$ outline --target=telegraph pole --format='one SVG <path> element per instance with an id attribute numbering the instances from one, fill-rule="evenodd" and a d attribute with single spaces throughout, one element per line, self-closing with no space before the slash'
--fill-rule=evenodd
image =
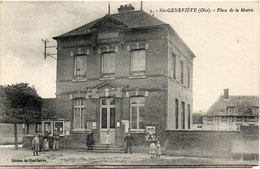
<path id="1" fill-rule="evenodd" d="M 47 57 L 48 56 L 56 60 L 58 58 L 53 57 L 58 54 L 50 54 L 47 52 L 47 48 L 56 48 L 56 46 L 47 46 L 48 41 L 49 43 L 48 39 L 42 40 L 44 39 L 40 39 L 43 41 L 44 45 L 44 54 L 43 52 L 45 61 Z"/>

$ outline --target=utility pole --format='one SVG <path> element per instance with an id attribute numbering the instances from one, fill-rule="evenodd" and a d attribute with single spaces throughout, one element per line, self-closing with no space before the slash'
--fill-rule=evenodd
<path id="1" fill-rule="evenodd" d="M 58 58 L 53 57 L 58 54 L 50 54 L 47 52 L 47 48 L 55 48 L 58 46 L 47 46 L 48 41 L 49 43 L 48 39 L 42 40 L 44 39 L 40 39 L 43 41 L 44 45 L 44 54 L 43 52 L 45 61 L 47 57 L 48 56 L 56 60 Z"/>

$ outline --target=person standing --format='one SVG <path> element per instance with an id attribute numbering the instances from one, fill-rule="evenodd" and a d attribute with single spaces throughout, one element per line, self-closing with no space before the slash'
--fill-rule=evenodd
<path id="1" fill-rule="evenodd" d="M 92 130 L 90 131 L 89 140 L 89 145 L 92 151 L 93 147 L 92 147 L 94 144 L 94 131 Z"/>
<path id="2" fill-rule="evenodd" d="M 34 155 L 38 156 L 39 146 L 39 140 L 38 133 L 36 133 L 33 138 L 32 141 L 32 145 L 33 155 L 36 156 Z"/>
<path id="3" fill-rule="evenodd" d="M 92 150 L 93 149 L 92 145 L 94 145 L 94 132 L 91 130 L 87 132 L 87 143 L 86 143 L 88 150 L 91 149 Z"/>
<path id="4" fill-rule="evenodd" d="M 125 154 L 126 153 L 128 153 L 128 148 L 129 150 L 131 155 L 132 151 L 131 150 L 133 143 L 133 138 L 130 133 L 128 130 L 128 132 L 124 140 L 125 140 L 126 144 Z"/>
<path id="5" fill-rule="evenodd" d="M 49 151 L 49 136 L 48 131 L 45 131 L 45 133 L 43 137 L 43 150 L 45 151 Z"/>
<path id="6" fill-rule="evenodd" d="M 43 151 L 43 136 L 41 130 L 39 133 L 39 150 L 40 152 Z"/>
<path id="7" fill-rule="evenodd" d="M 161 147 L 160 142 L 161 141 L 157 140 L 156 147 L 156 158 L 159 159 L 161 154 Z"/>
<path id="8" fill-rule="evenodd" d="M 59 150 L 59 135 L 57 131 L 57 129 L 55 129 L 53 136 L 53 150 Z"/>
<path id="9" fill-rule="evenodd" d="M 149 153 L 150 153 L 151 158 L 155 158 L 156 151 L 156 147 L 154 141 L 151 141 Z"/>

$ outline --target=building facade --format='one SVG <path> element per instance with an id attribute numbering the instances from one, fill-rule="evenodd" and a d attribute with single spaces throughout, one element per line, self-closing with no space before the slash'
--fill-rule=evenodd
<path id="1" fill-rule="evenodd" d="M 206 115 L 203 116 L 203 129 L 216 130 L 240 130 L 241 125 L 242 126 L 259 126 L 259 97 L 257 96 L 235 96 L 229 95 L 229 91 L 228 89 L 224 89 L 224 95 L 222 96 L 211 106 Z"/>
<path id="2" fill-rule="evenodd" d="M 107 14 L 103 17 L 64 34 L 53 38 L 57 41 L 57 70 L 56 93 L 56 117 L 64 120 L 62 131 L 65 137 L 80 137 L 84 135 L 86 130 L 94 130 L 96 143 L 104 143 L 107 131 L 110 136 L 112 144 L 119 144 L 122 140 L 123 135 L 129 129 L 131 133 L 145 133 L 147 129 L 152 130 L 158 135 L 166 130 L 182 130 L 191 129 L 192 121 L 192 90 L 193 60 L 195 56 L 192 52 L 185 44 L 169 24 L 163 22 L 141 10 L 134 10 L 134 6 L 128 5 L 118 7 L 118 13 L 114 14 Z M 50 124 L 55 128 L 55 124 Z"/>

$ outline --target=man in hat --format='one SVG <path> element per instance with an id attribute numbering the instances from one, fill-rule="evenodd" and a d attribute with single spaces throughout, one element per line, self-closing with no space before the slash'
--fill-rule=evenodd
<path id="1" fill-rule="evenodd" d="M 53 139 L 53 150 L 59 150 L 59 135 L 57 131 L 57 129 L 54 130 Z"/>
<path id="2" fill-rule="evenodd" d="M 133 137 L 131 136 L 130 131 L 128 131 L 126 136 L 124 140 L 125 140 L 126 144 L 126 148 L 125 153 L 128 153 L 128 148 L 129 150 L 131 155 L 132 152 L 131 149 L 133 141 Z"/>

